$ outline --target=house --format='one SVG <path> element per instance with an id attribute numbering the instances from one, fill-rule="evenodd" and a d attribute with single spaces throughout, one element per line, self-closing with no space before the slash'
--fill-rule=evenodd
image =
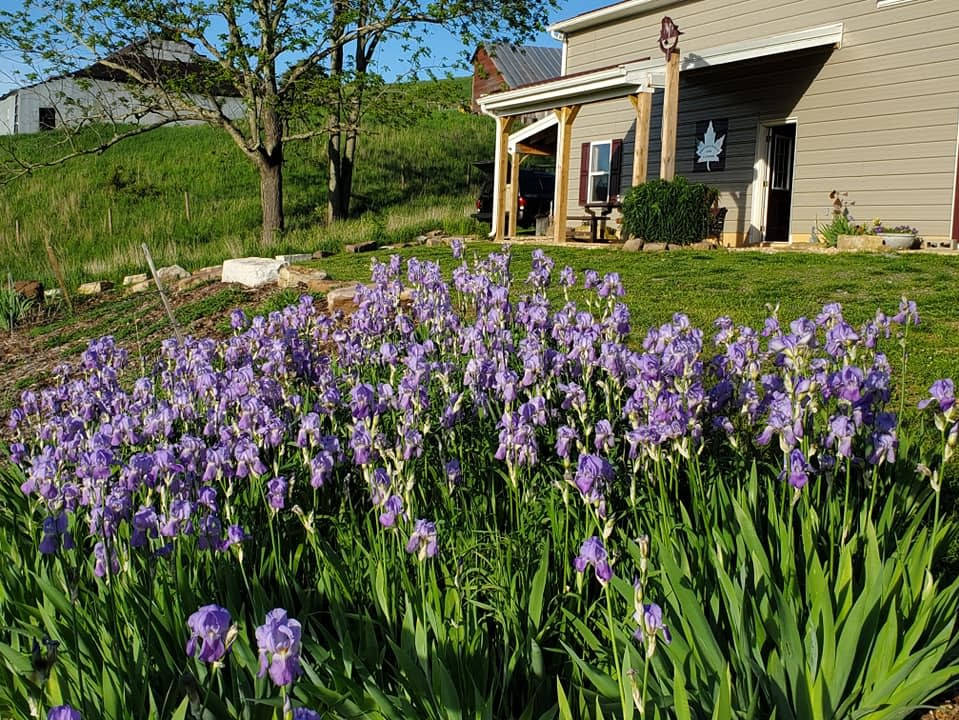
<path id="1" fill-rule="evenodd" d="M 150 125 L 166 122 L 198 122 L 200 118 L 190 113 L 178 99 L 177 93 L 188 96 L 190 101 L 209 113 L 221 113 L 233 119 L 242 117 L 245 107 L 234 88 L 218 78 L 216 65 L 198 54 L 189 43 L 170 40 L 146 40 L 127 46 L 88 67 L 11 91 L 0 97 L 0 135 L 34 133 L 64 126 L 73 127 L 94 123 L 124 123 Z M 175 88 L 176 92 L 162 92 L 160 87 Z M 144 83 L 134 82 L 132 78 L 142 79 Z M 187 88 L 198 88 L 194 93 Z"/>
<path id="2" fill-rule="evenodd" d="M 720 189 L 720 203 L 728 209 L 722 241 L 728 245 L 774 242 L 806 243 L 829 218 L 829 191 L 848 192 L 856 220 L 915 225 L 927 241 L 947 243 L 959 237 L 957 142 L 959 138 L 959 2 L 948 0 L 741 0 L 732 5 L 721 0 L 626 0 L 555 23 L 549 30 L 562 41 L 563 74 L 555 79 L 480 97 L 481 110 L 497 119 L 497 171 L 493 235 L 505 236 L 506 157 L 534 149 L 546 138 L 555 145 L 557 179 L 554 212 L 555 239 L 564 240 L 568 223 L 600 206 L 615 215 L 619 197 L 634 184 L 675 173 Z M 672 67 L 659 42 L 666 14 L 681 31 Z M 529 112 L 551 111 L 544 119 L 520 129 L 517 119 Z M 676 68 L 679 80 L 670 91 L 670 67 Z"/>
<path id="3" fill-rule="evenodd" d="M 472 108 L 475 113 L 481 111 L 477 100 L 480 96 L 551 79 L 560 75 L 562 71 L 562 50 L 557 47 L 519 46 L 507 43 L 496 43 L 478 46 L 471 59 L 474 69 L 472 81 Z"/>

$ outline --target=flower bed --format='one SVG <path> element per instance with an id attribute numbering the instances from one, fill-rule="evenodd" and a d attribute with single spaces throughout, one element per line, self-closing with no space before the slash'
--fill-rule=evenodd
<path id="1" fill-rule="evenodd" d="M 936 383 L 927 403 L 940 431 L 939 455 L 926 457 L 899 434 L 889 403 L 894 371 L 879 345 L 894 333 L 901 341 L 917 315 L 911 303 L 853 329 L 836 304 L 787 324 L 773 314 L 759 331 L 719 318 L 710 338 L 679 314 L 634 346 L 619 277 L 557 268 L 540 252 L 525 283 L 513 283 L 506 251 L 459 266 L 448 283 L 432 262 L 373 263 L 373 286 L 359 289 L 360 309 L 345 322 L 323 315 L 310 298 L 265 318 L 233 314 L 234 336 L 226 341 L 168 341 L 157 364 L 140 376 L 108 337 L 92 343 L 77 367 L 61 369 L 55 387 L 27 394 L 11 418 L 13 467 L 5 473 L 0 618 L 0 715 L 24 716 L 69 704 L 85 717 L 312 717 L 470 717 L 726 716 L 840 718 L 869 709 L 894 716 L 934 695 L 956 679 L 958 582 L 936 579 L 936 553 L 957 528 L 939 509 L 941 467 L 955 443 L 957 414 L 951 382 Z"/>

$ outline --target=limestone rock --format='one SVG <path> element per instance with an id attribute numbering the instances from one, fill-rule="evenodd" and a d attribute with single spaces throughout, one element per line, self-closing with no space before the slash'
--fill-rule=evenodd
<path id="1" fill-rule="evenodd" d="M 326 298 L 327 306 L 329 312 L 342 311 L 345 313 L 350 313 L 356 309 L 356 286 L 344 287 L 334 289 L 327 293 Z"/>
<path id="2" fill-rule="evenodd" d="M 39 281 L 31 280 L 29 281 L 15 281 L 13 284 L 14 291 L 27 300 L 35 302 L 42 302 L 44 298 L 44 287 Z"/>
<path id="3" fill-rule="evenodd" d="M 274 259 L 252 257 L 225 260 L 222 266 L 221 280 L 225 283 L 238 283 L 248 287 L 258 287 L 277 282 L 279 269 L 286 264 Z"/>
<path id="4" fill-rule="evenodd" d="M 307 253 L 295 253 L 297 254 L 276 255 L 274 259 L 290 264 L 306 262 L 314 259 L 313 254 Z"/>
<path id="5" fill-rule="evenodd" d="M 342 248 L 344 253 L 359 253 L 375 251 L 378 247 L 377 243 L 370 241 L 371 242 L 359 243 L 346 245 Z"/>
<path id="6" fill-rule="evenodd" d="M 840 235 L 837 239 L 837 249 L 842 250 L 879 250 L 883 249 L 883 239 L 876 235 Z"/>
<path id="7" fill-rule="evenodd" d="M 280 268 L 278 274 L 278 287 L 283 288 L 299 288 L 314 292 L 324 291 L 329 289 L 328 273 L 323 270 L 290 265 Z"/>
<path id="8" fill-rule="evenodd" d="M 187 277 L 177 281 L 171 287 L 177 292 L 186 291 L 207 283 L 220 280 L 222 273 L 222 266 L 217 265 L 203 268 L 193 273 Z"/>
<path id="9" fill-rule="evenodd" d="M 122 286 L 126 287 L 131 286 L 136 286 L 147 281 L 148 277 L 147 273 L 141 273 L 128 276 L 125 276 L 122 282 Z"/>
<path id="10" fill-rule="evenodd" d="M 335 254 L 335 253 L 329 250 L 321 249 L 313 252 L 310 258 L 314 260 L 329 257 Z"/>
<path id="11" fill-rule="evenodd" d="M 97 295 L 112 289 L 115 285 L 109 281 L 94 281 L 92 282 L 84 283 L 78 287 L 77 292 L 80 295 Z"/>
<path id="12" fill-rule="evenodd" d="M 643 250 L 643 241 L 639 238 L 634 237 L 624 242 L 621 248 L 623 251 L 630 252 L 637 252 Z"/>
<path id="13" fill-rule="evenodd" d="M 178 264 L 157 269 L 157 275 L 160 279 L 162 284 L 190 277 L 190 273 L 180 266 Z"/>

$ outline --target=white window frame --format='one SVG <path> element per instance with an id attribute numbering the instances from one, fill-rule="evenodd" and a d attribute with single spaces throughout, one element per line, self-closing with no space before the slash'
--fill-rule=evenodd
<path id="1" fill-rule="evenodd" d="M 605 203 L 609 201 L 612 164 L 613 139 L 590 142 L 590 151 L 587 182 L 587 204 L 601 203 Z M 594 155 L 596 148 L 606 146 L 608 154 L 607 161 L 607 169 L 604 171 L 594 171 Z M 593 198 L 594 178 L 603 176 L 607 177 L 607 196 L 602 198 Z"/>

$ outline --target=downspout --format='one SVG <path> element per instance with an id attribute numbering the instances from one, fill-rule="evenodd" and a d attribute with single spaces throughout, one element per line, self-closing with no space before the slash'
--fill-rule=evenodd
<path id="1" fill-rule="evenodd" d="M 493 168 L 493 185 L 491 215 L 491 229 L 487 236 L 490 238 L 495 238 L 496 232 L 496 218 L 498 217 L 499 205 L 499 192 L 497 191 L 499 183 L 504 179 L 500 177 L 500 163 L 499 161 L 501 149 L 498 140 L 499 129 L 497 123 L 496 132 L 496 137 Z M 480 107 L 483 114 L 492 117 L 496 122 L 498 115 L 485 109 L 481 102 Z"/>

